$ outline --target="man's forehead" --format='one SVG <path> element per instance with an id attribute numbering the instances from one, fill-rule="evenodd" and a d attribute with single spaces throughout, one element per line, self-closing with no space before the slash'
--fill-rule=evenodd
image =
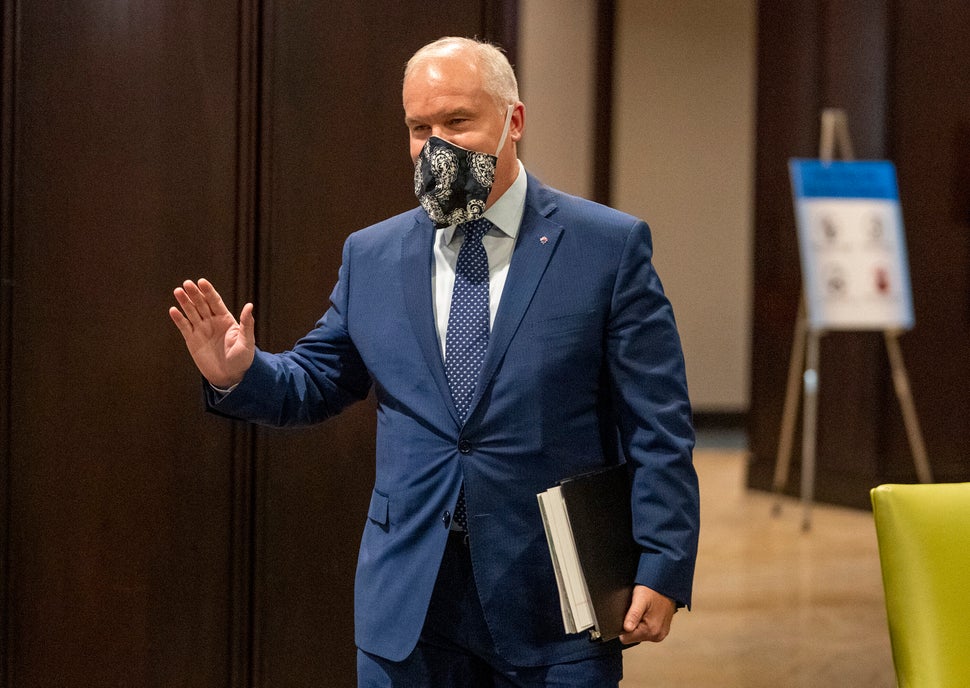
<path id="1" fill-rule="evenodd" d="M 464 55 L 446 55 L 426 58 L 414 66 L 404 81 L 404 91 L 413 88 L 443 87 L 452 88 L 464 87 L 470 90 L 482 84 L 478 66 Z"/>
<path id="2" fill-rule="evenodd" d="M 447 114 L 468 114 L 478 110 L 488 98 L 478 78 L 458 78 L 457 74 L 445 72 L 426 77 L 422 74 L 413 73 L 404 85 L 402 96 L 406 117 L 418 117 L 443 116 Z"/>

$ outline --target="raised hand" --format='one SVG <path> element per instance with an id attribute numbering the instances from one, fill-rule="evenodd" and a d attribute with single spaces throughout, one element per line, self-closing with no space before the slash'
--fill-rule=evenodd
<path id="1" fill-rule="evenodd" d="M 220 295 L 206 279 L 200 279 L 197 284 L 190 280 L 174 290 L 174 295 L 181 308 L 170 307 L 169 315 L 182 334 L 189 352 L 202 375 L 215 387 L 228 388 L 240 382 L 251 365 L 255 355 L 255 345 L 253 305 L 248 302 L 242 309 L 238 322 L 226 307 Z"/>

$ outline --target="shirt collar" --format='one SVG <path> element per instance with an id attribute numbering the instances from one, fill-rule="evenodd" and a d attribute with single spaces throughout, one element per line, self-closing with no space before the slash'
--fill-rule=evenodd
<path id="1" fill-rule="evenodd" d="M 501 197 L 491 206 L 486 211 L 483 216 L 491 222 L 502 232 L 513 239 L 517 238 L 524 211 L 527 187 L 527 176 L 521 161 L 517 161 L 519 168 L 517 176 L 511 185 Z M 450 244 L 454 237 L 456 225 L 452 225 L 443 229 L 444 234 L 442 238 L 445 245 Z"/>

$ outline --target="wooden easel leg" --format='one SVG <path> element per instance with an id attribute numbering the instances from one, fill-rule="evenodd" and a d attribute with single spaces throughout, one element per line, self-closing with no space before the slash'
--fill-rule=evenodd
<path id="1" fill-rule="evenodd" d="M 817 412 L 819 377 L 818 373 L 819 357 L 819 332 L 810 331 L 806 340 L 806 362 L 803 382 L 804 388 L 801 493 L 803 510 L 802 531 L 808 531 L 811 527 L 811 513 L 814 490 L 816 455 Z"/>
<path id="2" fill-rule="evenodd" d="M 895 391 L 901 407 L 905 427 L 918 479 L 923 483 L 932 483 L 933 479 L 924 442 L 914 404 L 907 374 L 898 340 L 898 333 L 888 330 L 883 333 L 890 362 Z"/>
<path id="3" fill-rule="evenodd" d="M 805 339 L 807 324 L 804 299 L 800 299 L 790 360 L 780 435 L 773 481 L 773 490 L 775 494 L 775 501 L 772 508 L 772 514 L 776 516 L 781 513 L 782 495 L 788 481 L 793 442 L 798 408 L 801 378 L 804 371 Z"/>

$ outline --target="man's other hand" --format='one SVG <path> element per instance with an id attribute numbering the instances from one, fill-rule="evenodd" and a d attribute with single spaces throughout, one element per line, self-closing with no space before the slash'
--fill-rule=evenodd
<path id="1" fill-rule="evenodd" d="M 645 586 L 635 585 L 630 608 L 624 620 L 624 633 L 619 636 L 620 641 L 625 644 L 631 644 L 643 641 L 660 642 L 668 635 L 673 615 L 676 611 L 676 605 L 673 600 Z"/>

